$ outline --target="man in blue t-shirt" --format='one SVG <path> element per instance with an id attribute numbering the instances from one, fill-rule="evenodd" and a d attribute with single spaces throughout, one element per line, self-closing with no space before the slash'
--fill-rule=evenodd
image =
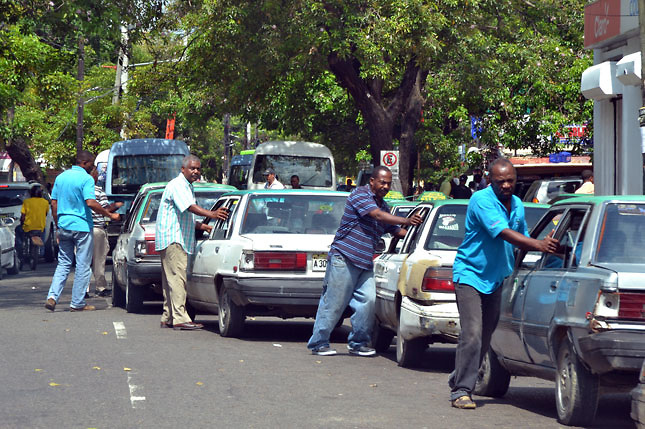
<path id="1" fill-rule="evenodd" d="M 371 342 L 370 336 L 374 321 L 374 307 L 376 295 L 372 262 L 376 244 L 382 235 L 387 232 L 399 238 L 405 237 L 406 231 L 396 225 L 411 226 L 421 224 L 422 218 L 416 214 L 408 218 L 391 215 L 387 204 L 383 199 L 390 189 L 392 181 L 392 173 L 387 167 L 379 166 L 374 169 L 368 185 L 356 188 L 348 197 L 340 224 L 330 249 L 323 287 L 312 335 L 307 346 L 315 355 L 325 356 L 336 355 L 336 350 L 330 348 L 329 340 L 332 331 L 348 305 L 355 311 L 351 317 L 352 330 L 348 338 L 348 348 L 350 354 L 361 356 L 375 356 L 375 350 L 369 346 Z"/>
<path id="2" fill-rule="evenodd" d="M 59 250 L 57 266 L 52 281 L 45 306 L 48 310 L 53 311 L 61 294 L 75 258 L 76 264 L 70 307 L 70 311 L 82 311 L 95 310 L 94 306 L 85 304 L 85 292 L 90 280 L 93 246 L 92 233 L 93 223 L 91 210 L 113 220 L 119 220 L 120 214 L 110 212 L 104 208 L 96 201 L 94 180 L 89 173 L 93 168 L 94 155 L 87 151 L 82 150 L 77 153 L 76 165 L 60 174 L 55 181 L 52 193 L 52 213 L 57 229 L 57 236 L 59 243 Z"/>
<path id="3" fill-rule="evenodd" d="M 474 193 L 467 208 L 464 240 L 458 250 L 453 266 L 453 279 L 460 318 L 461 331 L 456 352 L 455 367 L 449 378 L 452 407 L 464 409 L 473 409 L 477 407 L 470 397 L 476 383 L 481 362 L 489 347 L 491 337 L 499 319 L 501 299 L 501 283 L 512 272 L 514 263 L 513 247 L 555 254 L 559 243 L 550 234 L 542 240 L 531 239 L 528 235 L 523 204 L 519 198 L 513 195 L 516 179 L 516 172 L 511 162 L 503 157 L 490 164 L 491 186 Z"/>

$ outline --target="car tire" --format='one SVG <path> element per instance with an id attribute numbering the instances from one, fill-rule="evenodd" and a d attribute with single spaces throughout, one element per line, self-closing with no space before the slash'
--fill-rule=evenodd
<path id="1" fill-rule="evenodd" d="M 496 397 L 501 397 L 505 395 L 508 390 L 510 382 L 511 374 L 501 365 L 495 352 L 490 347 L 483 359 L 478 378 L 475 386 L 474 393 L 481 396 Z"/>
<path id="2" fill-rule="evenodd" d="M 397 364 L 401 367 L 408 368 L 417 367 L 421 360 L 422 355 L 427 345 L 424 338 L 417 338 L 409 340 L 405 340 L 401 334 L 400 329 L 401 324 L 399 319 L 399 324 L 397 329 L 396 352 Z"/>
<path id="3" fill-rule="evenodd" d="M 20 261 L 18 257 L 18 252 L 14 248 L 13 253 L 13 264 L 11 267 L 7 268 L 7 273 L 11 275 L 14 275 L 19 274 L 20 270 Z"/>
<path id="4" fill-rule="evenodd" d="M 377 352 L 382 353 L 388 351 L 392 343 L 394 336 L 394 332 L 386 328 L 381 327 L 377 321 L 372 333 L 372 346 Z"/>
<path id="5" fill-rule="evenodd" d="M 243 331 L 245 316 L 243 307 L 239 306 L 233 302 L 227 290 L 223 289 L 219 300 L 218 321 L 220 335 L 224 337 L 239 337 Z"/>
<path id="6" fill-rule="evenodd" d="M 588 371 L 579 360 L 571 343 L 565 339 L 558 351 L 556 369 L 556 406 L 559 422 L 566 425 L 587 427 L 593 422 L 597 410 L 599 394 L 599 378 Z"/>
<path id="7" fill-rule="evenodd" d="M 4 275 L 4 267 L 2 266 L 1 255 L 0 258 L 0 279 L 1 281 Z M 0 255 L 2 254 L 2 250 L 0 247 Z"/>
<path id="8" fill-rule="evenodd" d="M 128 313 L 140 313 L 142 309 L 143 305 L 143 292 L 142 288 L 134 286 L 131 283 L 127 269 L 126 268 L 125 277 L 125 308 Z"/>
<path id="9" fill-rule="evenodd" d="M 116 274 L 113 269 L 112 278 L 112 307 L 118 307 L 125 308 L 125 293 L 118 281 L 117 282 Z"/>
<path id="10" fill-rule="evenodd" d="M 45 243 L 44 254 L 44 258 L 46 262 L 53 262 L 57 256 L 56 245 L 56 241 L 54 236 L 53 225 L 50 229 L 49 234 Z"/>
<path id="11" fill-rule="evenodd" d="M 195 307 L 186 300 L 185 307 L 186 312 L 190 319 L 193 321 L 195 320 L 197 313 Z"/>

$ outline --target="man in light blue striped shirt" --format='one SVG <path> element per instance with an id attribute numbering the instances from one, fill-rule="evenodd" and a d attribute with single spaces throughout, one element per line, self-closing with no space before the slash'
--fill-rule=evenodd
<path id="1" fill-rule="evenodd" d="M 196 202 L 192 183 L 201 177 L 201 162 L 195 155 L 188 155 L 183 160 L 180 174 L 168 183 L 161 198 L 156 225 L 155 240 L 155 250 L 160 252 L 162 268 L 162 282 L 164 302 L 160 326 L 164 328 L 173 328 L 177 330 L 189 330 L 202 329 L 203 325 L 193 322 L 188 315 L 185 308 L 186 298 L 186 274 L 188 254 L 192 254 L 195 244 L 195 229 L 210 232 L 212 226 L 195 221 L 194 214 L 214 219 L 226 219 L 229 215 L 224 207 L 214 211 L 199 207 Z"/>

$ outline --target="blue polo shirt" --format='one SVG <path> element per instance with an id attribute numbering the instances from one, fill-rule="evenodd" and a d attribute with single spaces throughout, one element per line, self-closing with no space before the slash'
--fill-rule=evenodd
<path id="1" fill-rule="evenodd" d="M 72 231 L 91 232 L 93 227 L 93 222 L 90 208 L 86 205 L 86 200 L 91 199 L 95 199 L 95 187 L 94 179 L 82 167 L 75 165 L 70 169 L 65 171 L 58 176 L 55 180 L 52 192 L 52 199 L 57 201 L 57 209 L 58 227 L 64 229 Z"/>
<path id="2" fill-rule="evenodd" d="M 495 291 L 505 277 L 512 273 L 514 263 L 513 246 L 498 236 L 504 229 L 509 228 L 528 236 L 523 204 L 517 196 L 512 195 L 510 215 L 495 194 L 492 185 L 482 190 L 474 193 L 469 202 L 466 216 L 465 233 L 464 239 L 458 250 L 453 266 L 453 282 L 470 285 L 482 293 L 489 294 Z"/>
<path id="3" fill-rule="evenodd" d="M 398 226 L 380 223 L 368 214 L 375 209 L 380 209 L 389 213 L 389 207 L 385 201 L 377 198 L 368 185 L 355 188 L 348 197 L 340 224 L 331 247 L 330 255 L 336 251 L 342 254 L 356 267 L 366 270 L 372 270 L 373 264 L 374 250 L 381 236 L 387 232 L 394 234 L 400 229 Z"/>

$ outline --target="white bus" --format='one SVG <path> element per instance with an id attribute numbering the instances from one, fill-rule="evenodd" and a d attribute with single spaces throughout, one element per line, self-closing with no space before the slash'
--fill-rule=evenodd
<path id="1" fill-rule="evenodd" d="M 330 150 L 326 146 L 316 143 L 296 141 L 270 141 L 256 146 L 252 166 L 252 174 L 248 175 L 247 189 L 260 189 L 264 188 L 266 180 L 262 173 L 268 168 L 275 170 L 277 178 L 286 188 L 290 188 L 290 179 L 292 175 L 297 175 L 303 189 L 314 189 L 335 190 L 336 183 L 334 160 Z"/>

